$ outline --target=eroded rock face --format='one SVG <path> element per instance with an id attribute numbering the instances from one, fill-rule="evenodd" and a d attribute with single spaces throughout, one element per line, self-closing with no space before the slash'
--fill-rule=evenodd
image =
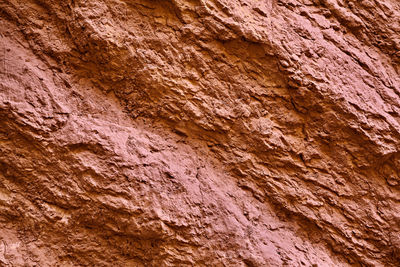
<path id="1" fill-rule="evenodd" d="M 190 1 L 110 0 L 84 1 L 5 0 L 1 2 L 0 103 L 0 264 L 8 266 L 250 266 L 398 266 L 400 262 L 400 133 L 400 2 L 393 0 L 376 1 L 306 0 L 251 1 L 197 0 Z"/>

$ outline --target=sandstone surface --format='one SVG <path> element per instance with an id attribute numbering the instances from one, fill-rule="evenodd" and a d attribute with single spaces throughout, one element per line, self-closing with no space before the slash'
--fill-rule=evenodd
<path id="1" fill-rule="evenodd" d="M 0 6 L 0 266 L 400 266 L 400 3 L 396 0 L 129 0 L 1 0 Z"/>

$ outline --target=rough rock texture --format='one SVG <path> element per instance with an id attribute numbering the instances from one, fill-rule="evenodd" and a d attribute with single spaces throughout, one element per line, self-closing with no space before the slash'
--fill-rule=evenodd
<path id="1" fill-rule="evenodd" d="M 400 3 L 396 0 L 262 0 L 66 0 L 1 0 L 0 8 L 0 266 L 400 266 Z"/>

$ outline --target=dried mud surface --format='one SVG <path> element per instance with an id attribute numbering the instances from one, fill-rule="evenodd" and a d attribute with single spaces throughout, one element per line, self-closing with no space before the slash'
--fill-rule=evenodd
<path id="1" fill-rule="evenodd" d="M 0 266 L 400 266 L 400 3 L 396 0 L 262 0 L 158 0 L 2 0 L 0 4 Z"/>

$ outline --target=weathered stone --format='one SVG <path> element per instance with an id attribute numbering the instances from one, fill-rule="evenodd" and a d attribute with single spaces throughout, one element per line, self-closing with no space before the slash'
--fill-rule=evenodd
<path id="1" fill-rule="evenodd" d="M 400 199 L 399 195 L 400 95 L 400 2 L 393 0 L 377 1 L 299 0 L 261 1 L 239 0 L 232 1 L 72 0 L 68 1 L 6 0 L 0 3 L 0 264 L 6 266 L 227 266 L 398 266 L 400 261 Z"/>

